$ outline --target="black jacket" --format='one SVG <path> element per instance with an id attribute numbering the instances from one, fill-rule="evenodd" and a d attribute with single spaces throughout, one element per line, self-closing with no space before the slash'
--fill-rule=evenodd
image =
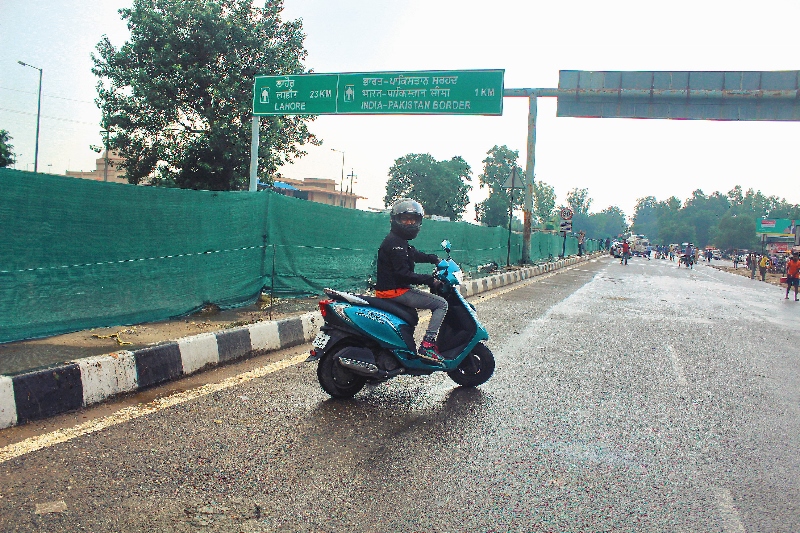
<path id="1" fill-rule="evenodd" d="M 437 264 L 439 259 L 435 254 L 425 254 L 416 250 L 408 241 L 392 232 L 390 232 L 382 243 L 378 251 L 377 268 L 377 279 L 376 290 L 381 291 L 402 288 L 411 288 L 411 284 L 428 284 L 434 279 L 432 275 L 419 274 L 415 272 L 415 262 L 423 262 Z"/>

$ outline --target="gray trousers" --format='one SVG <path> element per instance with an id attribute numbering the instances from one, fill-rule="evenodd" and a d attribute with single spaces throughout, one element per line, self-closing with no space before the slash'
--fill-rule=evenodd
<path id="1" fill-rule="evenodd" d="M 418 309 L 430 309 L 432 313 L 425 336 L 431 338 L 436 338 L 448 308 L 447 300 L 439 296 L 413 288 L 401 295 L 390 299 L 393 301 L 406 306 Z"/>

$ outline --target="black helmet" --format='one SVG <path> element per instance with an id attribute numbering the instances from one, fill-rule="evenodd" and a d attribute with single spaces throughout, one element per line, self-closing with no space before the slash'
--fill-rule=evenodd
<path id="1" fill-rule="evenodd" d="M 392 206 L 391 211 L 391 230 L 396 234 L 408 240 L 414 239 L 418 234 L 420 230 L 424 214 L 424 210 L 420 203 L 414 200 L 407 198 L 396 200 Z M 400 218 L 406 219 L 411 218 L 414 222 L 404 224 Z"/>

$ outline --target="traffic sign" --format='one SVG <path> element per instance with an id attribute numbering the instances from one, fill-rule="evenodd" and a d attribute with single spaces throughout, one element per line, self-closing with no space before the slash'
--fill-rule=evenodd
<path id="1" fill-rule="evenodd" d="M 504 70 L 465 70 L 461 71 L 401 71 L 362 73 L 306 74 L 278 76 L 256 76 L 254 86 L 253 115 L 387 114 L 482 115 L 502 115 Z"/>
<path id="2" fill-rule="evenodd" d="M 561 231 L 570 232 L 572 231 L 572 225 L 571 221 L 565 221 L 560 223 L 560 229 Z"/>
<path id="3" fill-rule="evenodd" d="M 504 183 L 502 187 L 508 189 L 524 189 L 524 185 L 522 177 L 517 176 L 516 167 L 512 169 L 512 174 L 508 176 Z"/>
<path id="4" fill-rule="evenodd" d="M 571 220 L 573 217 L 573 212 L 570 208 L 566 207 L 562 207 L 560 211 L 560 217 L 565 220 Z"/>

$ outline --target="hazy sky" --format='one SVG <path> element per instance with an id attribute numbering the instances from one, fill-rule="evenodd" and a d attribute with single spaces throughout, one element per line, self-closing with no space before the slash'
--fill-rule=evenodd
<path id="1" fill-rule="evenodd" d="M 796 23 L 800 18 L 800 1 L 776 1 L 763 5 L 741 1 L 603 2 L 576 0 L 570 2 L 499 0 L 488 2 L 412 0 L 286 0 L 284 19 L 303 18 L 308 54 L 306 66 L 317 72 L 361 72 L 395 70 L 505 69 L 505 88 L 556 88 L 560 70 L 800 70 Z M 555 98 L 539 98 L 535 177 L 554 186 L 560 203 L 571 188 L 589 188 L 593 212 L 616 204 L 631 216 L 636 200 L 647 195 L 685 199 L 696 189 L 726 192 L 737 184 L 800 203 L 800 123 L 557 118 Z M 0 0 L 0 128 L 10 132 L 20 168 L 33 170 L 38 71 L 17 64 L 18 59 L 44 69 L 39 171 L 59 173 L 94 168 L 95 153 L 88 146 L 101 143 L 90 55 L 104 33 L 119 47 L 128 34 L 116 11 L 131 2 L 114 0 Z M 356 173 L 355 193 L 365 196 L 358 207 L 381 207 L 388 170 L 395 159 L 409 153 L 429 153 L 440 160 L 462 155 L 473 169 L 473 202 L 483 200 L 488 192 L 477 187 L 484 157 L 495 144 L 518 150 L 524 168 L 528 106 L 526 98 L 505 98 L 503 117 L 463 116 L 320 116 L 310 127 L 325 143 L 309 149 L 309 157 L 281 170 L 291 178 L 341 178 L 342 154 L 331 150 L 345 151 L 345 174 Z"/>

